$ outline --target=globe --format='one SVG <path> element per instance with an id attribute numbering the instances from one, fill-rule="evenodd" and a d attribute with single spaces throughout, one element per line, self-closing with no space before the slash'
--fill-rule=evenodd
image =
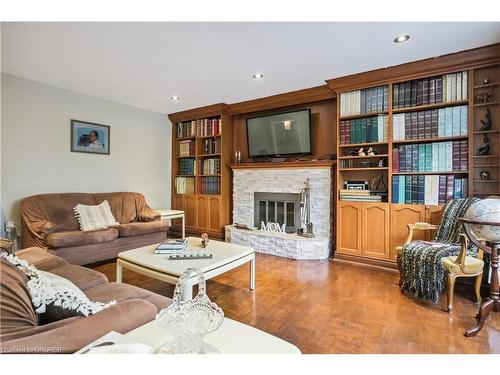
<path id="1" fill-rule="evenodd" d="M 500 242 L 500 198 L 496 197 L 490 197 L 478 201 L 472 204 L 463 217 L 466 219 L 483 222 L 497 223 L 497 225 L 488 225 L 470 224 L 470 228 L 472 232 L 477 238 L 486 240 L 492 242 Z"/>

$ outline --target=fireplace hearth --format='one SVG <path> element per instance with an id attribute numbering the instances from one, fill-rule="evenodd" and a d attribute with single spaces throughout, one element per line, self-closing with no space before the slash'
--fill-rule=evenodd
<path id="1" fill-rule="evenodd" d="M 286 193 L 254 192 L 254 226 L 260 228 L 262 223 L 272 222 L 277 223 L 281 226 L 285 223 L 285 229 L 286 233 L 296 233 L 300 223 L 300 194 Z"/>

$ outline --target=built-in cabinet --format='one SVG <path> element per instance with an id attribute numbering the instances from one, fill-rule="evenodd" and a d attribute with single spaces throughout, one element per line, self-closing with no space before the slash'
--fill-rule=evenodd
<path id="1" fill-rule="evenodd" d="M 207 233 L 212 236 L 216 237 L 220 237 L 222 224 L 221 217 L 221 202 L 223 198 L 219 195 L 215 196 L 209 195 L 189 195 L 173 194 L 173 209 L 181 210 L 185 211 L 185 220 L 186 230 L 191 233 L 196 234 Z M 181 225 L 180 219 L 175 219 L 173 224 L 177 227 Z"/>

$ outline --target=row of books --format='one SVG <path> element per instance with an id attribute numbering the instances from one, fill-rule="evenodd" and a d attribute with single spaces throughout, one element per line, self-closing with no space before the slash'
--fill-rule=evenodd
<path id="1" fill-rule="evenodd" d="M 197 171 L 196 159 L 180 159 L 179 162 L 179 175 L 188 175 L 193 176 L 191 175 L 196 175 Z"/>
<path id="2" fill-rule="evenodd" d="M 206 175 L 213 175 L 220 174 L 221 172 L 221 162 L 220 158 L 206 158 L 208 159 L 199 160 L 200 166 L 199 170 L 201 171 L 201 174 Z"/>
<path id="3" fill-rule="evenodd" d="M 201 180 L 201 193 L 204 194 L 220 194 L 220 177 L 216 176 L 212 176 L 214 177 L 202 177 Z"/>
<path id="4" fill-rule="evenodd" d="M 195 137 L 196 135 L 196 122 L 194 119 L 193 121 L 181 122 L 176 124 L 176 132 L 177 138 Z"/>
<path id="5" fill-rule="evenodd" d="M 382 202 L 382 196 L 374 194 L 371 194 L 370 190 L 364 190 L 344 189 L 340 189 L 340 200 L 345 201 L 349 201 L 372 202 Z"/>
<path id="6" fill-rule="evenodd" d="M 222 138 L 219 137 L 215 138 L 211 138 L 203 140 L 202 145 L 202 152 L 205 154 L 213 154 L 220 153 L 221 151 L 221 139 Z"/>
<path id="7" fill-rule="evenodd" d="M 443 205 L 447 203 L 451 200 L 467 197 L 468 193 L 467 185 L 468 181 L 467 177 L 462 177 L 451 175 L 409 175 L 405 176 L 392 176 L 392 203 L 403 204 Z"/>
<path id="8" fill-rule="evenodd" d="M 220 135 L 221 131 L 222 119 L 220 118 L 214 118 L 210 119 L 206 118 L 207 119 L 202 119 L 197 121 L 197 132 L 198 136 L 213 136 Z"/>
<path id="9" fill-rule="evenodd" d="M 157 246 L 154 252 L 154 254 L 175 254 L 182 253 L 187 250 L 188 245 L 188 241 L 185 239 L 167 239 L 161 243 Z"/>
<path id="10" fill-rule="evenodd" d="M 466 136 L 468 132 L 467 126 L 468 124 L 468 107 L 464 105 L 407 113 L 400 113 L 393 115 L 393 140 L 399 140 L 422 139 L 430 138 L 460 136 Z"/>
<path id="11" fill-rule="evenodd" d="M 184 141 L 179 141 L 179 156 L 181 157 L 194 156 L 195 154 L 195 142 L 192 140 L 182 140 Z"/>
<path id="12" fill-rule="evenodd" d="M 176 194 L 194 194 L 195 192 L 195 179 L 192 177 L 176 177 L 175 183 L 176 189 Z"/>
<path id="13" fill-rule="evenodd" d="M 465 100 L 467 99 L 467 71 L 466 71 L 428 78 L 404 82 L 393 85 L 393 109 L 399 109 L 413 107 L 417 106 Z"/>
<path id="14" fill-rule="evenodd" d="M 340 116 L 344 116 L 357 115 L 367 113 L 380 112 L 388 110 L 388 86 L 381 86 L 378 87 L 348 92 L 340 94 Z"/>
<path id="15" fill-rule="evenodd" d="M 177 138 L 182 138 L 200 136 L 198 137 L 211 136 L 216 136 L 221 134 L 222 118 L 206 118 L 204 119 L 194 120 L 190 121 L 182 122 L 176 124 L 177 130 L 176 129 Z"/>
<path id="16" fill-rule="evenodd" d="M 355 144 L 359 143 L 382 142 L 387 140 L 388 136 L 388 115 L 379 115 L 379 116 L 357 119 L 340 121 L 340 144 Z"/>
<path id="17" fill-rule="evenodd" d="M 437 172 L 468 171 L 468 142 L 465 140 L 461 141 L 437 142 L 422 144 L 403 145 L 393 148 L 392 159 L 392 172 Z"/>

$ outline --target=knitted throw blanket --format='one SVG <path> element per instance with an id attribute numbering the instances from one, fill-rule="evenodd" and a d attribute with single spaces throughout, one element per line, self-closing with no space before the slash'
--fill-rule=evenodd
<path id="1" fill-rule="evenodd" d="M 445 290 L 446 284 L 444 270 L 442 266 L 441 259 L 447 256 L 458 255 L 460 251 L 460 234 L 463 233 L 463 224 L 457 219 L 463 216 L 472 203 L 478 200 L 478 198 L 465 198 L 450 201 L 444 209 L 442 220 L 433 239 L 433 245 L 422 241 L 414 241 L 403 247 L 401 254 L 400 270 L 401 274 L 401 289 L 408 291 L 418 298 L 431 301 L 437 303 L 440 293 Z M 468 249 L 468 255 L 474 255 L 478 252 L 474 245 Z"/>

